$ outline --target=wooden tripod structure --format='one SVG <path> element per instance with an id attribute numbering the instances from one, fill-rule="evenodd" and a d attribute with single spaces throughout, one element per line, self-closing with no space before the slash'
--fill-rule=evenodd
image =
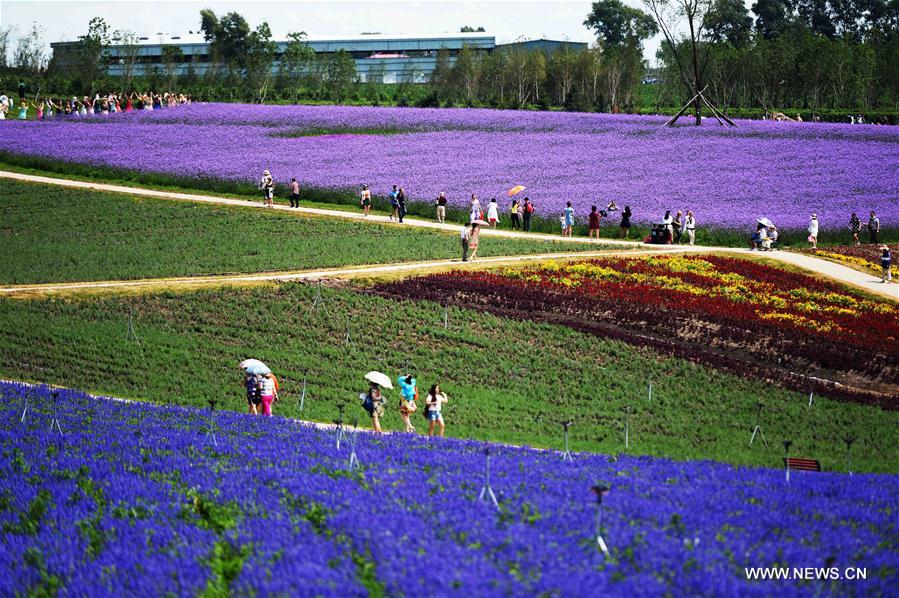
<path id="1" fill-rule="evenodd" d="M 727 125 L 735 127 L 738 126 L 733 121 L 719 110 L 704 96 L 704 92 L 707 88 L 707 86 L 695 94 L 674 116 L 665 123 L 665 126 L 673 126 L 676 122 L 690 107 L 694 105 L 695 101 L 699 98 L 715 117 L 721 126 Z"/>

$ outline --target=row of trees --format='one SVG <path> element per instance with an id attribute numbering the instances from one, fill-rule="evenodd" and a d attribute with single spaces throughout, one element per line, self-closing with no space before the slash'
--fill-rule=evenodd
<path id="1" fill-rule="evenodd" d="M 58 93 L 93 93 L 98 90 L 144 88 L 186 90 L 205 100 L 271 101 L 393 102 L 423 105 L 473 105 L 615 111 L 659 111 L 680 105 L 700 90 L 724 110 L 840 110 L 896 112 L 899 102 L 899 0 L 756 0 L 751 14 L 742 0 L 642 0 L 645 11 L 625 5 L 619 0 L 598 0 L 583 23 L 596 34 L 596 42 L 582 51 L 563 46 L 555 52 L 530 51 L 517 47 L 486 53 L 465 47 L 454 57 L 444 50 L 437 53 L 437 67 L 427 85 L 417 85 L 423 74 L 410 70 L 395 87 L 357 81 L 354 59 L 345 52 L 317 54 L 306 44 L 304 32 L 291 33 L 281 53 L 266 21 L 253 28 L 236 11 L 219 16 L 209 9 L 200 12 L 201 31 L 210 45 L 210 68 L 201 76 L 185 65 L 180 47 L 165 46 L 160 64 L 140 81 L 134 81 L 140 53 L 136 35 L 126 31 L 111 31 L 103 19 L 94 17 L 72 53 L 48 62 L 42 31 L 37 25 L 14 40 L 10 30 L 0 30 L 0 55 L 7 77 L 27 76 L 34 90 L 42 88 Z M 643 56 L 643 42 L 660 32 L 666 41 L 657 55 L 660 68 L 650 70 Z M 122 76 L 110 79 L 106 73 L 110 60 L 117 64 Z M 640 85 L 649 71 L 658 76 L 658 84 Z M 113 40 L 120 51 L 111 58 L 107 48 Z M 697 98 L 695 111 L 699 116 L 702 106 Z"/>

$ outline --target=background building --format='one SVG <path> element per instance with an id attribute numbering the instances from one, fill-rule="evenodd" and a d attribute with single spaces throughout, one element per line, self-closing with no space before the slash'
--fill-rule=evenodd
<path id="1" fill-rule="evenodd" d="M 355 60 L 357 74 L 361 81 L 380 81 L 386 83 L 397 83 L 403 81 L 426 82 L 436 68 L 438 51 L 446 50 L 450 65 L 454 62 L 459 51 L 466 46 L 477 52 L 488 53 L 500 48 L 552 51 L 565 45 L 577 49 L 585 48 L 587 44 L 541 39 L 497 46 L 494 36 L 486 33 L 454 33 L 423 36 L 383 34 L 366 34 L 354 37 L 330 38 L 307 38 L 306 43 L 317 54 L 327 54 L 344 50 Z M 201 34 L 176 35 L 139 36 L 136 46 L 124 45 L 121 39 L 113 39 L 108 49 L 109 63 L 106 71 L 112 76 L 122 76 L 126 58 L 136 54 L 133 75 L 138 77 L 164 71 L 168 68 L 164 55 L 165 48 L 174 46 L 180 49 L 184 59 L 174 65 L 174 75 L 184 75 L 192 72 L 201 76 L 216 66 L 211 62 L 210 45 Z M 79 47 L 79 42 L 56 42 L 51 44 L 54 62 L 63 68 L 74 61 Z M 277 53 L 271 69 L 277 71 L 279 64 L 278 59 L 288 42 L 276 41 Z"/>

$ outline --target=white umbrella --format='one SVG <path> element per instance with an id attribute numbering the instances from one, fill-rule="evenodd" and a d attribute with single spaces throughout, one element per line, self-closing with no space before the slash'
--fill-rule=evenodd
<path id="1" fill-rule="evenodd" d="M 490 224 L 489 222 L 482 219 L 477 219 L 470 222 L 476 224 L 480 226 L 489 226 Z"/>
<path id="2" fill-rule="evenodd" d="M 370 371 L 365 375 L 365 379 L 380 386 L 384 388 L 391 389 L 393 388 L 390 378 L 386 375 L 380 372 L 376 371 Z"/>
<path id="3" fill-rule="evenodd" d="M 267 375 L 271 373 L 271 371 L 269 367 L 258 359 L 246 359 L 239 364 L 240 367 L 249 373 Z"/>
<path id="4" fill-rule="evenodd" d="M 765 217 L 759 217 L 758 219 L 757 217 L 757 222 L 765 226 L 766 227 L 774 227 L 773 223 L 769 218 Z"/>

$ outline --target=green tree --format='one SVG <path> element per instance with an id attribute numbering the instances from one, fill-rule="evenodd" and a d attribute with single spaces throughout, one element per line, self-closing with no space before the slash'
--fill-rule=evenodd
<path id="1" fill-rule="evenodd" d="M 706 25 L 709 31 L 709 41 L 716 43 L 728 43 L 736 47 L 742 47 L 749 43 L 752 30 L 752 20 L 743 0 L 716 0 L 712 6 L 707 16 Z"/>
<path id="2" fill-rule="evenodd" d="M 247 86 L 253 93 L 252 100 L 260 103 L 264 102 L 272 80 L 272 71 L 277 45 L 271 41 L 272 34 L 268 22 L 262 22 L 247 38 L 246 54 L 244 60 Z"/>
<path id="3" fill-rule="evenodd" d="M 91 95 L 98 89 L 98 84 L 106 77 L 106 56 L 105 49 L 109 43 L 108 26 L 103 18 L 95 17 L 90 20 L 87 34 L 79 37 L 78 58 L 78 74 L 80 79 L 81 87 Z"/>
<path id="4" fill-rule="evenodd" d="M 356 79 L 356 69 L 355 62 L 349 53 L 342 49 L 328 55 L 325 59 L 325 80 L 328 86 L 334 101 L 341 103 L 349 96 L 352 86 Z"/>
<path id="5" fill-rule="evenodd" d="M 210 43 L 210 52 L 214 65 L 225 65 L 229 72 L 242 72 L 246 67 L 246 61 L 251 32 L 249 24 L 239 13 L 230 12 L 219 18 L 211 9 L 204 9 L 200 11 L 201 21 L 201 27 L 206 41 Z"/>
<path id="6" fill-rule="evenodd" d="M 172 92 L 174 89 L 179 67 L 184 61 L 184 53 L 180 46 L 173 45 L 165 45 L 162 49 L 162 60 L 165 70 L 166 82 L 167 91 Z"/>
<path id="7" fill-rule="evenodd" d="M 294 103 L 298 102 L 298 94 L 300 85 L 303 78 L 308 76 L 315 58 L 315 53 L 307 43 L 305 32 L 293 32 L 288 34 L 288 39 L 279 66 L 279 72 L 288 87 Z"/>
<path id="8" fill-rule="evenodd" d="M 485 28 L 482 26 L 475 28 L 466 25 L 461 27 L 460 30 L 461 34 L 462 33 L 485 32 Z"/>
<path id="9" fill-rule="evenodd" d="M 607 46 L 620 46 L 632 40 L 642 41 L 658 33 L 658 27 L 653 17 L 647 14 L 642 10 L 625 5 L 619 0 L 601 0 L 593 3 L 591 11 L 583 23 L 588 29 L 594 30 L 598 38 Z"/>
<path id="10" fill-rule="evenodd" d="M 772 39 L 779 35 L 791 25 L 792 21 L 792 9 L 788 3 L 790 0 L 757 0 L 751 7 L 752 12 L 756 15 L 755 28 L 760 35 L 766 39 Z"/>

